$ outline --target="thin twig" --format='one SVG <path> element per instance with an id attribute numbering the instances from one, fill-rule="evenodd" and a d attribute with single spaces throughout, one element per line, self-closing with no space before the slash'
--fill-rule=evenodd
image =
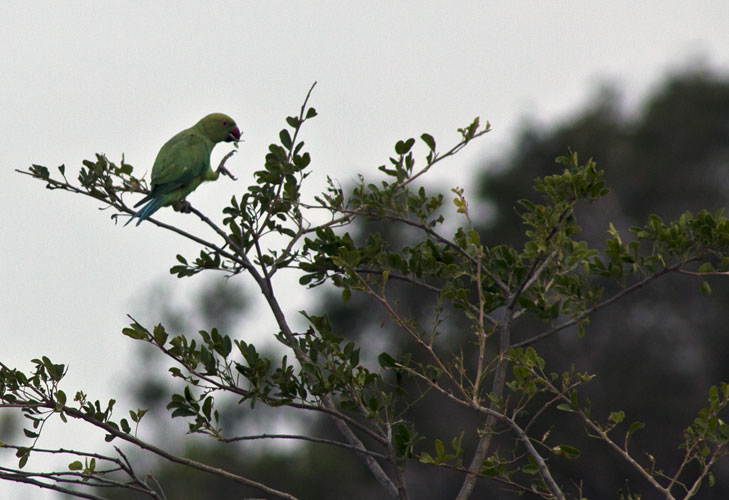
<path id="1" fill-rule="evenodd" d="M 364 452 L 349 444 L 333 440 L 300 435 L 286 434 L 269 434 L 265 433 L 263 434 L 247 436 L 241 436 L 229 438 L 219 438 L 220 441 L 228 443 L 234 442 L 267 439 L 285 439 L 300 440 L 330 445 L 344 448 L 359 452 Z M 373 457 L 383 460 L 389 461 L 389 457 L 385 455 L 367 450 L 363 451 Z"/>
<path id="2" fill-rule="evenodd" d="M 472 399 L 475 404 L 479 402 L 480 385 L 484 373 L 483 369 L 487 336 L 484 327 L 484 316 L 485 316 L 482 285 L 481 278 L 481 252 L 479 252 L 476 269 L 477 269 L 476 283 L 478 298 L 478 335 L 479 343 L 478 358 L 476 372 L 476 376 L 473 385 L 473 394 Z"/>
<path id="3" fill-rule="evenodd" d="M 500 346 L 498 360 L 492 384 L 492 391 L 496 397 L 490 404 L 490 410 L 483 428 L 487 431 L 494 426 L 500 414 L 496 411 L 497 401 L 502 399 L 508 364 L 506 354 L 509 348 L 511 323 L 513 319 L 515 302 L 507 300 L 512 305 L 504 309 L 504 315 L 499 327 Z M 455 500 L 465 500 L 470 497 L 480 470 L 489 450 L 493 434 L 486 431 L 480 439 L 469 466 L 469 471 L 464 480 Z"/>
<path id="4" fill-rule="evenodd" d="M 132 435 L 124 433 L 104 422 L 102 422 L 87 414 L 74 408 L 64 406 L 63 411 L 68 415 L 87 422 L 97 427 L 118 438 L 133 444 L 140 448 L 151 452 L 171 462 L 182 464 L 194 469 L 216 475 L 246 486 L 252 487 L 279 498 L 290 500 L 298 500 L 294 496 L 288 493 L 277 490 L 261 483 L 230 472 L 220 468 L 213 467 L 204 463 L 175 455 L 165 450 L 143 441 Z M 51 405 L 55 408 L 55 404 L 49 403 Z"/>
<path id="5" fill-rule="evenodd" d="M 425 349 L 441 371 L 447 376 L 464 397 L 468 397 L 464 387 L 458 382 L 449 369 L 445 366 L 440 358 L 430 345 L 424 341 L 417 332 L 413 330 L 392 306 L 387 299 L 376 292 L 370 287 L 369 283 L 355 272 L 354 274 L 358 279 L 365 292 L 371 296 L 381 304 L 402 330 L 404 330 L 416 343 Z"/>
<path id="6" fill-rule="evenodd" d="M 92 500 L 108 500 L 105 498 L 92 494 L 74 490 L 60 486 L 55 484 L 51 484 L 28 477 L 23 472 L 7 474 L 9 473 L 0 472 L 0 479 L 21 483 L 29 484 L 43 489 L 47 489 L 55 491 L 76 497 Z"/>
<path id="7" fill-rule="evenodd" d="M 511 348 L 525 347 L 576 324 L 597 311 L 619 300 L 625 296 L 647 285 L 656 279 L 670 272 L 675 272 L 684 262 L 663 269 L 645 279 L 640 281 L 629 287 L 624 289 L 612 296 L 596 304 L 582 313 L 565 322 L 539 334 L 519 342 L 512 344 Z"/>
<path id="8" fill-rule="evenodd" d="M 565 500 L 565 496 L 552 476 L 550 471 L 543 458 L 532 444 L 531 439 L 518 424 L 515 420 L 491 408 L 476 404 L 469 400 L 456 397 L 451 391 L 446 390 L 435 382 L 422 374 L 403 365 L 401 368 L 418 377 L 424 380 L 432 387 L 451 400 L 459 404 L 480 412 L 494 419 L 494 421 L 500 421 L 506 423 L 526 448 L 528 453 L 534 459 L 541 474 L 554 496 L 560 500 Z M 480 477 L 480 468 L 475 473 L 469 468 L 467 478 L 474 474 Z M 463 492 L 467 499 L 471 492 L 467 493 L 462 489 L 457 498 L 459 498 Z"/>
<path id="9" fill-rule="evenodd" d="M 491 131 L 491 128 L 487 125 L 485 128 L 475 134 L 467 140 L 463 140 L 454 146 L 448 151 L 441 155 L 434 153 L 433 159 L 422 169 L 414 175 L 411 176 L 401 182 L 394 187 L 394 190 L 399 190 L 406 186 L 430 170 L 437 163 L 449 157 L 454 155 L 462 149 L 471 141 Z"/>
<path id="10" fill-rule="evenodd" d="M 666 500 L 675 500 L 669 489 L 664 487 L 650 474 L 646 468 L 641 465 L 628 453 L 627 448 L 623 448 L 610 438 L 607 431 L 593 421 L 588 414 L 583 411 L 580 407 L 574 407 L 570 398 L 565 392 L 556 388 L 548 377 L 542 376 L 531 369 L 532 373 L 540 379 L 551 392 L 557 395 L 572 408 L 573 412 L 577 413 L 588 427 L 597 434 L 597 436 L 611 447 L 658 491 L 665 496 Z"/>
<path id="11" fill-rule="evenodd" d="M 451 240 L 442 236 L 426 224 L 410 220 L 406 218 L 385 213 L 382 217 L 389 220 L 397 221 L 418 228 L 422 230 L 439 242 L 455 250 L 474 265 L 477 265 L 477 258 L 468 253 L 465 249 L 461 247 Z M 501 292 L 506 294 L 510 293 L 509 287 L 497 276 L 488 269 L 482 266 L 482 272 L 497 285 Z M 372 214 L 360 211 L 360 215 L 368 216 L 369 215 L 374 216 L 377 214 Z"/>

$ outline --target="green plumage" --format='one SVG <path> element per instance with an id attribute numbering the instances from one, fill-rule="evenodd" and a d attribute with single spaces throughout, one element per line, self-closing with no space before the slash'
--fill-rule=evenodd
<path id="1" fill-rule="evenodd" d="M 240 139 L 240 132 L 233 119 L 223 113 L 213 113 L 205 117 L 192 127 L 177 134 L 164 144 L 160 150 L 154 163 L 151 176 L 151 192 L 134 206 L 146 205 L 133 215 L 127 223 L 127 225 L 137 216 L 138 225 L 161 207 L 180 203 L 203 182 L 215 180 L 219 177 L 219 172 L 211 170 L 210 155 L 215 145 L 221 141 L 232 142 Z"/>

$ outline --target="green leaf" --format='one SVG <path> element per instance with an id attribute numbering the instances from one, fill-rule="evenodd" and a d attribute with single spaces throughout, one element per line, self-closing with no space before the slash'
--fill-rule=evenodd
<path id="1" fill-rule="evenodd" d="M 291 137 L 289 133 L 286 129 L 280 131 L 279 136 L 281 143 L 286 149 L 290 150 L 292 146 L 292 141 Z"/>
<path id="2" fill-rule="evenodd" d="M 149 410 L 145 409 L 139 409 L 135 412 L 130 410 L 129 412 L 130 418 L 131 418 L 133 422 L 138 423 L 141 419 L 147 412 Z"/>
<path id="3" fill-rule="evenodd" d="M 147 333 L 145 329 L 135 322 L 130 328 L 124 328 L 122 331 L 123 334 L 131 338 L 139 340 L 147 338 Z"/>
<path id="4" fill-rule="evenodd" d="M 293 128 L 297 128 L 300 124 L 300 120 L 296 117 L 290 116 L 286 118 L 286 122 L 289 126 Z"/>
<path id="5" fill-rule="evenodd" d="M 55 394 L 56 401 L 58 405 L 63 406 L 66 404 L 67 398 L 64 392 L 59 390 Z"/>
<path id="6" fill-rule="evenodd" d="M 700 290 L 701 288 L 701 293 L 707 296 L 711 295 L 712 291 L 711 287 L 707 281 L 702 280 Z"/>
<path id="7" fill-rule="evenodd" d="M 430 134 L 426 133 L 425 133 L 421 135 L 421 139 L 424 141 L 431 151 L 434 151 L 436 147 L 436 143 L 434 139 Z"/>
<path id="8" fill-rule="evenodd" d="M 405 141 L 400 140 L 396 144 L 395 149 L 396 153 L 400 155 L 404 155 L 408 153 L 414 144 L 415 140 L 412 138 Z"/>
<path id="9" fill-rule="evenodd" d="M 713 265 L 709 262 L 705 262 L 699 267 L 698 272 L 701 273 L 710 273 L 715 271 L 715 269 Z"/>
<path id="10" fill-rule="evenodd" d="M 83 469 L 83 465 L 81 461 L 76 460 L 76 461 L 71 462 L 68 466 L 69 470 L 81 470 Z"/>
<path id="11" fill-rule="evenodd" d="M 616 412 L 611 412 L 609 416 L 609 421 L 614 423 L 617 424 L 621 423 L 624 420 L 625 416 L 625 412 L 623 411 L 618 411 Z"/>
<path id="12" fill-rule="evenodd" d="M 209 421 L 211 417 L 211 413 L 213 402 L 213 398 L 212 396 L 208 396 L 204 401 L 202 408 L 202 411 L 205 416 Z"/>
<path id="13" fill-rule="evenodd" d="M 556 454 L 565 458 L 572 459 L 578 458 L 581 454 L 578 449 L 568 445 L 560 444 L 552 448 L 552 451 Z"/>
<path id="14" fill-rule="evenodd" d="M 627 433 L 626 437 L 639 430 L 645 427 L 645 423 L 638 421 L 632 423 Z"/>
<path id="15" fill-rule="evenodd" d="M 153 333 L 153 337 L 156 344 L 160 346 L 164 345 L 168 337 L 168 335 L 165 329 L 161 323 L 154 327 Z"/>
<path id="16" fill-rule="evenodd" d="M 48 180 L 50 178 L 50 174 L 48 168 L 44 166 L 33 164 L 30 169 L 31 173 L 40 178 L 44 180 Z"/>
<path id="17" fill-rule="evenodd" d="M 393 368 L 396 364 L 396 360 L 386 352 L 382 352 L 378 357 L 378 362 L 382 368 Z"/>
<path id="18" fill-rule="evenodd" d="M 534 475 L 538 474 L 539 470 L 536 464 L 532 463 L 530 463 L 521 467 L 521 471 L 526 474 L 533 475 Z"/>
<path id="19" fill-rule="evenodd" d="M 445 453 L 443 442 L 439 439 L 436 439 L 434 444 L 436 452 L 439 457 L 444 455 Z"/>

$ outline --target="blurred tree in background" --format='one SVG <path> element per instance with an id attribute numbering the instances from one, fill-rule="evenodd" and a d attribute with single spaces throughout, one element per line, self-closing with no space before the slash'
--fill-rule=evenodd
<path id="1" fill-rule="evenodd" d="M 609 220 L 622 230 L 638 224 L 653 213 L 671 221 L 685 211 L 714 210 L 726 208 L 729 191 L 729 79 L 703 70 L 690 70 L 671 75 L 635 109 L 622 109 L 617 93 L 609 89 L 598 95 L 593 104 L 553 130 L 526 127 L 512 155 L 496 165 L 489 165 L 479 183 L 483 198 L 495 212 L 482 232 L 485 242 L 522 241 L 525 234 L 513 206 L 513 200 L 532 196 L 523 180 L 546 174 L 555 169 L 549 160 L 567 145 L 577 151 L 589 152 L 604 171 L 610 194 L 578 212 L 586 241 L 597 248 L 603 247 Z M 600 400 L 618 402 L 627 413 L 639 414 L 661 425 L 648 426 L 636 436 L 637 442 L 659 452 L 656 456 L 679 459 L 673 440 L 694 416 L 689 408 L 700 402 L 711 381 L 726 380 L 729 373 L 729 310 L 722 305 L 729 303 L 729 288 L 718 285 L 710 297 L 704 297 L 696 287 L 686 286 L 687 277 L 672 276 L 593 317 L 588 334 L 580 340 L 572 330 L 561 333 L 557 342 L 540 346 L 547 359 L 575 360 L 579 370 L 588 367 L 599 376 L 586 387 L 596 404 Z M 592 448 L 589 468 L 578 471 L 586 480 L 585 495 L 592 499 L 620 488 L 625 471 L 614 467 L 600 442 L 587 440 L 583 446 L 583 453 Z M 717 486 L 699 493 L 698 498 L 729 498 L 729 468 L 724 464 L 718 472 Z M 634 490 L 641 491 L 641 479 L 634 479 Z"/>

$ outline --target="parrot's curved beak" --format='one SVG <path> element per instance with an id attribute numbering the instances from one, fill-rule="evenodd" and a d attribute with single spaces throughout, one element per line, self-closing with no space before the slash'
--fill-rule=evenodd
<path id="1" fill-rule="evenodd" d="M 225 140 L 227 142 L 231 142 L 240 140 L 241 134 L 240 130 L 236 125 L 229 133 L 226 137 Z"/>

